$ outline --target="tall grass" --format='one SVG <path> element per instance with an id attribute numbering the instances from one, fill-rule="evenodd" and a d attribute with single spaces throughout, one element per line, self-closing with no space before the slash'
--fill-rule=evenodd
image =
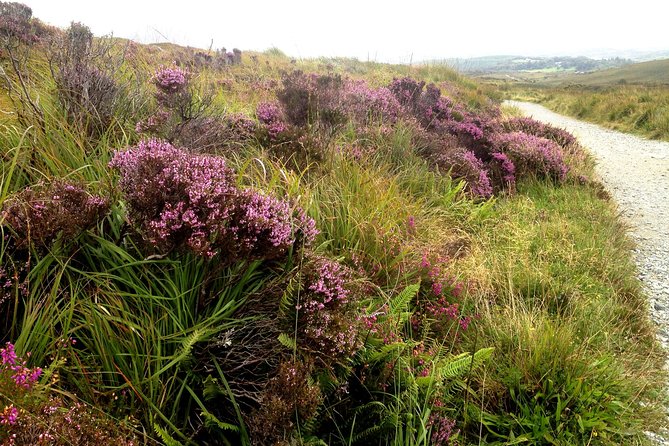
<path id="1" fill-rule="evenodd" d="M 515 96 L 536 101 L 557 112 L 598 124 L 616 130 L 636 134 L 650 138 L 669 141 L 669 89 L 663 86 L 623 85 L 600 87 L 577 86 L 560 88 L 549 88 L 527 89 L 522 90 Z"/>

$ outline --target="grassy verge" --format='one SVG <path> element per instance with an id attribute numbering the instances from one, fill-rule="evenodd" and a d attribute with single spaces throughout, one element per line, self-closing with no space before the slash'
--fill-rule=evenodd
<path id="1" fill-rule="evenodd" d="M 669 91 L 668 87 L 652 86 L 634 86 L 619 85 L 607 87 L 594 87 L 576 86 L 561 88 L 541 88 L 521 89 L 510 94 L 516 99 L 538 102 L 555 111 L 616 130 L 635 134 L 653 139 L 669 141 Z"/>

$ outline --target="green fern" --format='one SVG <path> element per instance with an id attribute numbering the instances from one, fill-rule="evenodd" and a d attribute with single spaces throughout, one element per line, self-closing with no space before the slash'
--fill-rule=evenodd
<path id="1" fill-rule="evenodd" d="M 413 298 L 417 295 L 420 288 L 420 281 L 419 283 L 408 286 L 401 291 L 398 295 L 393 298 L 389 304 L 389 315 L 394 315 L 396 316 L 409 311 L 409 304 Z"/>
<path id="2" fill-rule="evenodd" d="M 154 423 L 153 426 L 154 430 L 159 437 L 166 446 L 183 446 L 183 444 L 175 439 L 166 431 L 157 424 Z"/>
<path id="3" fill-rule="evenodd" d="M 278 339 L 279 343 L 288 349 L 293 350 L 297 349 L 297 344 L 295 339 L 289 335 L 285 333 L 281 333 L 280 335 L 279 333 Z"/>
<path id="4" fill-rule="evenodd" d="M 484 362 L 491 357 L 494 348 L 484 348 L 474 353 L 474 356 L 469 352 L 465 352 L 448 359 L 446 364 L 439 366 L 432 376 L 417 378 L 417 383 L 423 386 L 427 386 L 433 384 L 435 379 L 439 381 L 451 380 L 462 376 L 468 372 L 477 368 Z"/>

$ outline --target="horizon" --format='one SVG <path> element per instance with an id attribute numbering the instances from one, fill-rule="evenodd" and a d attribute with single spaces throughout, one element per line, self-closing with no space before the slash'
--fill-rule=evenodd
<path id="1" fill-rule="evenodd" d="M 489 1 L 480 2 L 471 21 L 448 18 L 473 16 L 471 8 L 463 4 L 448 5 L 422 1 L 400 8 L 374 1 L 361 4 L 343 0 L 325 11 L 304 0 L 295 0 L 281 4 L 263 1 L 254 4 L 210 5 L 201 0 L 190 1 L 188 9 L 176 2 L 134 2 L 119 0 L 113 8 L 102 9 L 93 2 L 74 0 L 55 2 L 47 0 L 29 0 L 24 3 L 32 8 L 34 17 L 55 26 L 66 27 L 73 21 L 85 24 L 97 35 L 109 34 L 147 44 L 165 42 L 200 48 L 239 48 L 245 51 L 262 51 L 275 47 L 294 58 L 345 57 L 378 62 L 405 63 L 446 59 L 514 55 L 530 57 L 581 56 L 591 57 L 604 54 L 669 51 L 669 35 L 663 32 L 663 19 L 669 12 L 669 5 L 658 5 L 652 0 L 639 0 L 633 12 L 614 5 L 601 6 L 568 0 L 559 9 L 537 8 L 535 3 L 525 0 L 515 0 L 504 5 Z M 563 29 L 546 25 L 547 18 L 553 23 L 565 23 Z M 322 23 L 324 15 L 328 15 L 328 23 Z"/>

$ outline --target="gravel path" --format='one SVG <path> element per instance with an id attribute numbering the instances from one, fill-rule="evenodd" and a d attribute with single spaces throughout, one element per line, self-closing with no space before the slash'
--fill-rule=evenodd
<path id="1" fill-rule="evenodd" d="M 621 212 L 632 228 L 632 236 L 636 242 L 635 257 L 640 273 L 640 277 L 648 293 L 652 319 L 658 324 L 658 338 L 666 350 L 669 350 L 669 143 L 648 140 L 631 135 L 614 131 L 557 114 L 537 104 L 507 100 L 507 104 L 515 106 L 536 119 L 565 129 L 574 134 L 595 157 L 597 174 L 619 206 Z M 664 437 L 650 435 L 659 444 L 669 445 L 669 434 Z"/>

